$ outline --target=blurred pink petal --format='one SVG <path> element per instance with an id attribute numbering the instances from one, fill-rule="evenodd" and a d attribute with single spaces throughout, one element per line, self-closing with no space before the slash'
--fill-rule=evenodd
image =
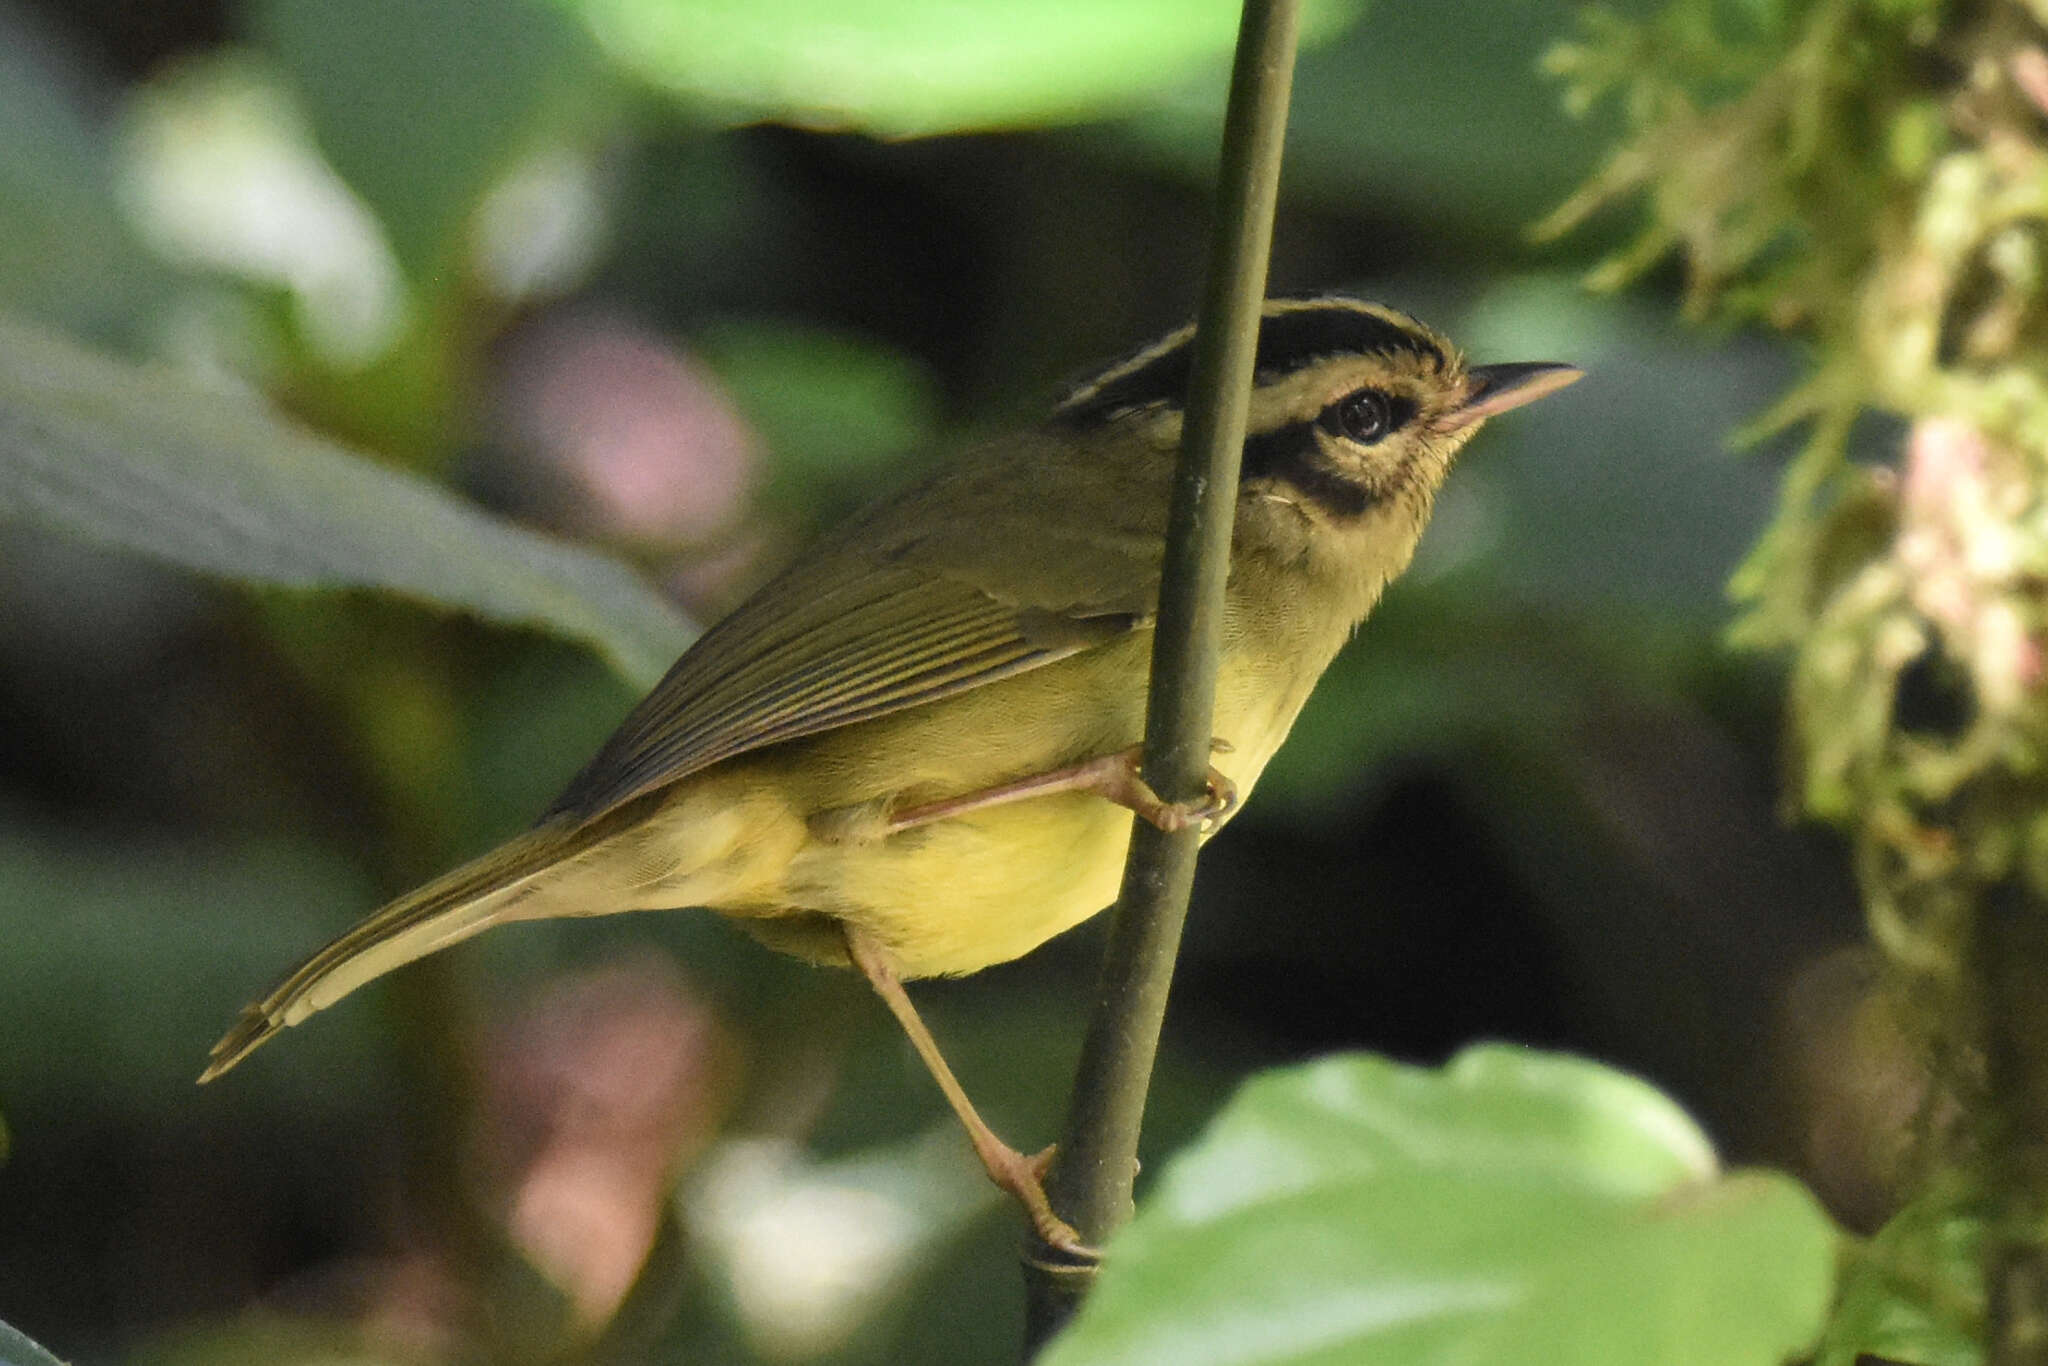
<path id="1" fill-rule="evenodd" d="M 602 316 L 565 319 L 541 325 L 522 341 L 509 368 L 507 413 L 518 437 L 566 475 L 588 502 L 584 512 L 599 534 L 654 544 L 685 544 L 706 540 L 735 523 L 744 508 L 761 459 L 761 444 L 715 376 L 665 339 L 626 320 Z"/>
<path id="2" fill-rule="evenodd" d="M 667 960 L 649 958 L 601 968 L 557 982 L 493 1041 L 487 1067 L 486 1148 L 505 1175 L 509 1233 L 540 1269 L 567 1292 L 584 1324 L 602 1323 L 617 1308 L 648 1252 L 675 1172 L 714 1132 L 724 1101 L 722 1042 L 711 1010 L 691 997 Z"/>
<path id="3" fill-rule="evenodd" d="M 291 1361 L 336 1360 L 432 1362 L 456 1360 L 478 1340 L 480 1304 L 475 1291 L 451 1254 L 430 1244 L 416 1244 L 381 1255 L 330 1261 L 278 1288 L 255 1313 L 278 1324 L 295 1324 L 306 1339 L 308 1352 L 278 1359 Z M 355 1349 L 345 1358 L 332 1355 L 332 1346 L 315 1353 L 313 1343 L 352 1341 Z"/>
<path id="4" fill-rule="evenodd" d="M 406 1358 L 430 1361 L 452 1359 L 465 1337 L 476 1308 L 469 1289 L 464 1286 L 442 1255 L 417 1250 L 365 1266 L 372 1298 L 360 1325 L 367 1341 Z"/>

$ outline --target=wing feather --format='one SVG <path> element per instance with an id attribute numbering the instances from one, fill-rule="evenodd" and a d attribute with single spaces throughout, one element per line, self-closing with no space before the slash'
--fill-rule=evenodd
<path id="1" fill-rule="evenodd" d="M 1156 603 L 1165 496 L 1163 481 L 1141 481 L 1106 460 L 1090 475 L 1025 489 L 1038 515 L 1019 517 L 1014 467 L 1006 480 L 995 461 L 948 474 L 884 503 L 802 558 L 700 638 L 627 718 L 549 812 L 586 820 L 735 755 L 935 701 L 1098 646 L 1148 622 Z M 1120 510 L 1128 524 L 1100 525 L 1104 506 Z"/>
<path id="2" fill-rule="evenodd" d="M 1076 653 L 1138 625 L 1136 612 L 1092 612 L 1076 617 L 1071 630 L 1048 634 L 1027 612 L 962 583 L 893 568 L 871 569 L 857 580 L 863 592 L 835 591 L 804 603 L 781 593 L 743 605 L 729 633 L 716 627 L 699 641 L 635 710 L 552 808 L 585 819 L 740 753 L 930 702 Z M 774 629 L 762 631 L 760 617 L 772 617 Z"/>

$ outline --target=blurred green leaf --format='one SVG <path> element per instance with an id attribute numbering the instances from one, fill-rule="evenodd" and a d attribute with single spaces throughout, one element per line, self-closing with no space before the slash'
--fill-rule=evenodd
<path id="1" fill-rule="evenodd" d="M 1100 1283 L 1073 1324 L 1044 1357 L 1045 1366 L 1294 1363 L 1534 1363 L 1775 1366 L 1818 1335 L 1831 1290 L 1835 1234 L 1814 1199 L 1790 1178 L 1764 1172 L 1720 1175 L 1707 1140 L 1675 1104 L 1646 1084 L 1582 1059 L 1487 1045 L 1465 1051 L 1439 1072 L 1356 1054 L 1266 1074 L 1245 1087 L 1198 1143 L 1174 1160 L 1132 1224 L 1112 1243 Z"/>
<path id="2" fill-rule="evenodd" d="M 0 1366 L 65 1366 L 62 1362 L 23 1334 L 4 1323 L 0 1323 Z"/>
<path id="3" fill-rule="evenodd" d="M 939 404 L 932 378 L 914 359 L 868 340 L 820 329 L 760 320 L 736 320 L 708 327 L 693 338 L 700 352 L 730 389 L 742 412 L 771 445 L 777 482 L 814 500 L 819 484 L 842 485 L 870 497 L 877 469 L 927 446 L 936 427 Z"/>
<path id="4" fill-rule="evenodd" d="M 180 1112 L 200 1095 L 193 1084 L 207 1047 L 249 997 L 319 941 L 325 928 L 340 928 L 375 898 L 361 870 L 301 840 L 201 841 L 0 826 L 0 999 L 36 1028 L 0 1033 L 0 1079 L 25 1135 L 34 1131 L 36 1116 L 77 1109 L 77 1059 L 93 1059 L 95 1106 L 160 1114 Z M 359 1091 L 335 1077 L 359 1079 L 368 1016 L 358 1012 L 350 1022 L 304 1034 L 317 1063 L 263 1072 L 272 1084 L 300 1088 L 293 1101 L 329 1113 Z"/>
<path id="5" fill-rule="evenodd" d="M 22 10 L 0 4 L 0 124 L 10 131 L 0 142 L 0 304 L 103 340 L 123 339 L 159 306 L 170 277 L 132 238 L 115 202 L 109 142 L 95 106 L 111 102 L 112 96 L 92 82 Z"/>
<path id="6" fill-rule="evenodd" d="M 1900 1211 L 1861 1250 L 1847 1269 L 1837 1307 L 1814 1366 L 1853 1366 L 1866 1357 L 1921 1366 L 1979 1366 L 1984 1361 L 1983 1334 L 1986 1315 L 1984 1273 L 1986 1221 L 1981 1195 L 1953 1172 Z"/>
<path id="7" fill-rule="evenodd" d="M 589 551 L 499 521 L 422 480 L 384 467 L 293 425 L 253 398 L 208 389 L 171 372 L 120 363 L 21 324 L 0 319 L 0 520 L 24 521 L 232 580 L 304 588 L 374 588 L 491 620 L 542 629 L 592 646 L 629 680 L 643 686 L 658 678 L 688 638 L 688 628 L 675 609 L 624 566 Z"/>
<path id="8" fill-rule="evenodd" d="M 1413 215 L 1436 231 L 1453 225 L 1511 238 L 1564 197 L 1599 161 L 1615 123 L 1606 117 L 1573 122 L 1558 116 L 1554 86 L 1537 68 L 1547 46 L 1571 31 L 1570 10 L 1518 0 L 1470 0 L 1460 5 L 1379 5 L 1334 42 L 1300 57 L 1289 121 L 1286 175 L 1289 194 L 1346 214 L 1389 220 Z M 1183 87 L 1173 101 L 1118 128 L 1117 138 L 1186 175 L 1205 180 L 1210 173 L 1221 128 L 1223 87 L 1219 84 Z"/>
<path id="9" fill-rule="evenodd" d="M 567 0 L 621 64 L 711 115 L 739 121 L 769 118 L 812 128 L 858 130 L 892 138 L 1073 121 L 1125 109 L 1209 66 L 1227 62 L 1239 24 L 1237 0 L 1033 0 L 996 4 L 941 0 L 754 0 L 745 4 L 708 4 L 682 0 Z M 1303 18 L 1305 43 L 1333 34 L 1358 9 L 1358 0 L 1312 0 Z"/>
<path id="10" fill-rule="evenodd" d="M 591 655 L 564 647 L 524 650 L 464 685 L 456 733 L 462 737 L 454 780 L 461 798 L 440 809 L 451 822 L 449 843 L 455 850 L 485 849 L 528 824 L 557 797 L 566 781 L 596 752 L 639 696 Z"/>
<path id="11" fill-rule="evenodd" d="M 1450 331 L 1476 361 L 1560 360 L 1582 365 L 1587 377 L 1565 392 L 1490 423 L 1461 457 L 1438 512 L 1462 519 L 1468 541 L 1485 554 L 1487 573 L 1506 590 L 1572 606 L 1601 601 L 1677 610 L 1717 631 L 1728 613 L 1725 583 L 1775 509 L 1778 448 L 1731 450 L 1728 433 L 1794 373 L 1790 349 L 1758 339 L 1712 344 L 1675 335 L 1641 301 L 1590 298 L 1576 281 L 1557 275 L 1518 276 L 1495 283 L 1458 317 Z M 1462 522 L 1432 526 L 1431 564 Z"/>
<path id="12" fill-rule="evenodd" d="M 442 275 L 459 257 L 453 250 L 483 194 L 575 101 L 596 67 L 577 28 L 548 5 L 512 0 L 263 0 L 252 10 L 255 33 L 292 76 L 328 160 L 378 216 L 415 284 L 454 283 L 460 272 Z"/>

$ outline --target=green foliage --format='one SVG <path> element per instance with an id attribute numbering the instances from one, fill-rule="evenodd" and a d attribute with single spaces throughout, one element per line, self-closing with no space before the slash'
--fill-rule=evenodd
<path id="1" fill-rule="evenodd" d="M 1929 105 L 1925 61 L 1937 47 L 1928 5 L 1895 6 L 1856 0 L 1793 0 L 1745 17 L 1710 3 L 1672 3 L 1645 22 L 1632 22 L 1608 9 L 1591 9 L 1582 18 L 1582 39 L 1554 46 L 1544 64 L 1565 83 L 1567 108 L 1582 116 L 1610 99 L 1622 108 L 1629 132 L 1598 173 L 1537 231 L 1555 237 L 1617 199 L 1646 191 L 1651 212 L 1638 238 L 1592 276 L 1596 287 L 1618 287 L 1674 250 L 1682 251 L 1687 275 L 1686 309 L 1694 318 L 1761 319 L 1778 326 L 1842 324 L 1844 304 L 1874 262 L 1885 217 L 1925 174 Z"/>
<path id="2" fill-rule="evenodd" d="M 1630 132 L 1598 173 L 1538 228 L 1539 237 L 1557 238 L 1616 201 L 1643 194 L 1648 220 L 1632 244 L 1601 265 L 1589 279 L 1596 288 L 1617 289 L 1677 250 L 1687 270 L 1685 310 L 1694 320 L 1762 324 L 1814 334 L 1823 344 L 1815 374 L 1748 430 L 1752 439 L 1807 421 L 1815 425 L 1804 454 L 1790 471 L 1779 517 L 1734 585 L 1739 596 L 1755 605 L 1737 635 L 1750 644 L 1789 644 L 1810 630 L 1816 601 L 1833 586 L 1815 582 L 1814 568 L 1836 541 L 1830 513 L 1856 500 L 1838 500 L 1851 421 L 1867 403 L 1910 411 L 1862 366 L 1866 283 L 1926 177 L 1926 152 L 1900 155 L 1902 146 L 1924 147 L 1930 105 L 1914 74 L 1928 57 L 1930 33 L 1921 16 L 1848 0 L 1773 6 L 1736 23 L 1705 3 L 1675 3 L 1650 22 L 1630 23 L 1603 9 L 1588 12 L 1581 41 L 1554 47 L 1545 62 L 1567 85 L 1567 106 L 1582 113 L 1612 99 L 1624 109 Z M 1887 349 L 1928 339 L 1919 335 L 1870 339 Z"/>
<path id="3" fill-rule="evenodd" d="M 1470 0 L 1455 6 L 1388 4 L 1374 6 L 1339 36 L 1302 52 L 1289 122 L 1285 174 L 1288 193 L 1340 211 L 1364 208 L 1378 217 L 1421 214 L 1439 231 L 1495 233 L 1502 224 L 1519 225 L 1556 204 L 1592 168 L 1614 127 L 1600 117 L 1565 125 L 1555 118 L 1553 92 L 1535 76 L 1537 60 L 1555 36 L 1524 0 Z M 1221 81 L 1174 91 L 1174 98 L 1117 126 L 1140 152 L 1200 181 L 1212 175 L 1223 113 Z"/>
<path id="4" fill-rule="evenodd" d="M 1438 1073 L 1355 1055 L 1265 1074 L 1247 1085 L 1194 1144 L 1174 1159 L 1133 1223 L 1113 1242 L 1098 1289 L 1044 1359 L 1048 1366 L 1350 1362 L 1635 1363 L 1777 1363 L 1815 1340 L 1833 1282 L 1834 1231 L 1811 1197 L 1793 1181 L 1766 1173 L 1721 1174 L 1706 1139 L 1675 1105 L 1644 1083 L 1579 1059 L 1490 1045 L 1465 1051 Z"/>
<path id="5" fill-rule="evenodd" d="M 127 338 L 166 295 L 171 274 L 142 250 L 116 204 L 112 161 L 106 138 L 94 119 L 93 106 L 105 96 L 81 71 L 68 67 L 20 7 L 0 7 L 0 122 L 13 132 L 0 142 L 0 296 L 11 307 L 93 337 Z"/>
<path id="6" fill-rule="evenodd" d="M 407 271 L 420 285 L 448 289 L 458 284 L 469 218 L 486 190 L 544 135 L 560 129 L 564 107 L 586 101 L 597 70 L 576 26 L 540 0 L 359 0 L 337 5 L 320 0 L 263 0 L 251 7 L 255 34 L 276 57 L 302 97 L 320 146 L 335 168 L 374 211 Z"/>
<path id="7" fill-rule="evenodd" d="M 0 145 L 0 299 L 9 310 L 128 349 L 198 355 L 243 374 L 216 388 L 0 322 L 0 516 L 229 581 L 389 594 L 563 637 L 645 684 L 688 634 L 656 592 L 613 561 L 506 525 L 383 460 L 444 472 L 495 435 L 471 417 L 521 316 L 492 295 L 475 258 L 482 203 L 536 148 L 602 146 L 622 182 L 678 153 L 717 166 L 670 199 L 608 198 L 621 230 L 595 294 L 714 369 L 766 448 L 767 517 L 867 494 L 888 459 L 936 444 L 942 393 L 1017 396 L 1019 331 L 1120 346 L 1195 293 L 1151 195 L 1190 202 L 1127 168 L 1206 179 L 1235 5 L 1170 2 L 987 4 L 573 0 L 552 10 L 474 0 L 346 5 L 254 0 L 232 45 L 200 50 L 125 92 L 83 80 L 0 8 L 0 107 L 21 135 Z M 384 1055 L 500 1039 L 453 1009 L 411 1011 L 395 998 L 437 989 L 424 973 L 321 1023 L 227 1089 L 189 1086 L 204 1045 L 249 992 L 396 881 L 527 820 L 626 703 L 594 663 L 537 641 L 487 641 L 471 657 L 321 600 L 232 621 L 281 677 L 250 677 L 241 655 L 214 666 L 282 712 L 249 724 L 298 782 L 338 788 L 326 844 L 302 828 L 252 834 L 206 808 L 207 785 L 255 786 L 162 661 L 145 655 L 148 720 L 214 763 L 205 776 L 148 774 L 152 750 L 84 705 L 65 719 L 122 759 L 117 783 L 46 774 L 87 794 L 56 820 L 40 809 L 0 824 L 0 998 L 38 1024 L 0 1042 L 0 1080 L 23 1146 L 72 1124 L 175 1187 L 109 1213 L 80 1197 L 77 1220 L 124 1220 L 95 1250 L 126 1283 L 173 1238 L 213 1275 L 272 1277 L 277 1230 L 234 1204 L 273 1198 L 254 1171 L 187 1186 L 178 1135 L 316 1126 L 411 1174 L 405 1216 L 483 1180 L 406 1129 L 461 1087 L 421 1086 L 394 1105 Z M 1615 696 L 1691 706 L 1679 665 L 1709 629 L 1706 594 L 1762 504 L 1756 468 L 1704 459 L 1703 442 L 1774 373 L 1754 352 L 1701 356 L 1654 334 L 1642 311 L 1572 300 L 1554 280 L 1488 288 L 1521 220 L 1589 165 L 1603 126 L 1549 127 L 1528 58 L 1546 42 L 1547 9 L 1495 0 L 1476 7 L 1382 6 L 1304 62 L 1291 163 L 1297 272 L 1440 270 L 1454 236 L 1451 285 L 1411 275 L 1383 293 L 1447 324 L 1479 359 L 1582 359 L 1627 405 L 1605 423 L 1548 404 L 1491 432 L 1448 495 L 1422 562 L 1311 713 L 1254 812 L 1294 802 L 1326 815 L 1397 756 L 1509 731 L 1566 752 Z M 1684 1337 L 1696 1361 L 1756 1360 L 1805 1339 L 1825 1283 L 1826 1226 L 1782 1179 L 1717 1173 L 1700 1132 L 1653 1091 L 1584 1063 L 1482 1050 L 1440 1075 L 1355 1059 L 1264 1078 L 1164 1186 L 1110 1271 L 1103 1335 L 1170 1311 L 1267 1361 L 1295 1328 L 1248 1291 L 1320 1313 L 1407 1293 L 1425 1271 L 1474 1304 L 1488 1275 L 1530 1298 L 1351 1332 L 1340 1349 L 1455 1342 L 1501 1361 L 1532 1332 Z M 858 984 L 767 958 L 723 926 L 684 916 L 517 930 L 474 946 L 502 1010 L 543 963 L 656 942 L 729 1012 L 715 1039 L 768 1093 L 755 1120 L 796 1146 L 886 1146 L 934 1117 L 930 1088 Z M 201 284 L 139 251 L 121 207 L 99 114 L 125 104 L 130 142 L 151 118 L 180 121 L 199 152 L 220 150 L 208 118 L 239 109 L 346 201 L 399 295 L 386 354 L 325 356 L 280 293 L 297 285 L 216 254 L 183 261 L 226 273 Z M 970 1088 L 1019 1143 L 1051 1134 L 1075 1038 L 1066 983 L 1091 971 L 1074 945 L 966 985 L 919 987 Z M 817 1347 L 829 1361 L 959 1361 L 962 1341 L 1010 1346 L 1015 1241 L 992 1223 L 970 1269 L 936 1256 L 912 1303 L 849 1309 L 865 1337 Z M 359 1335 L 313 1274 L 287 1319 L 134 1292 L 147 1314 L 201 1319 L 146 1359 L 217 1362 L 415 1354 Z M 1150 1171 L 1235 1075 L 1279 1050 L 1256 1021 L 1237 1019 L 1163 1068 L 1148 1127 Z M 844 245 L 870 224 L 819 223 L 804 177 L 848 182 L 881 167 L 835 214 L 933 218 L 970 245 L 937 283 Z M 708 132 L 706 122 L 764 119 L 898 136 L 1135 114 L 1084 136 L 884 148 L 860 140 Z M 844 328 L 889 328 L 938 297 L 996 338 L 988 357 L 930 356 L 931 372 Z M 362 1230 L 326 1207 L 337 1181 L 277 1199 L 291 1232 L 360 1252 Z M 752 1360 L 726 1304 L 675 1316 L 691 1356 Z M 424 1299 L 517 1318 L 518 1298 L 451 1265 Z M 1194 1275 L 1182 1245 L 1240 1272 L 1209 1307 L 1178 1304 Z M 1018 157 L 964 194 L 939 171 L 979 149 Z M 147 1220 L 201 1199 L 225 1249 Z M 1098 298 L 1073 281 L 1150 273 L 1171 283 Z M 150 784 L 201 796 L 169 819 L 127 789 Z M 757 1275 L 802 1276 L 795 1248 L 770 1236 Z M 1249 1187 L 1282 1160 L 1307 1173 L 1293 1196 Z M 1483 766 L 1468 769 L 1506 807 L 1532 790 Z M 1325 38 L 1364 7 L 1338 0 L 1311 9 Z M 59 666 L 27 650 L 6 659 L 8 680 Z M 674 93 L 671 103 L 616 98 L 636 78 Z M 1233 1190 L 1244 1203 L 1191 1216 L 1194 1202 Z M 848 288 L 846 264 L 899 270 Z M 924 1176 L 906 1163 L 865 1195 Z M 1355 1106 L 1315 1103 L 1332 1077 Z M 289 421 L 237 385 L 279 395 Z M 968 1171 L 962 1206 L 991 1198 Z M 1125 201 L 1143 233 L 1115 234 Z"/>
<path id="8" fill-rule="evenodd" d="M 1806 451 L 1789 472 L 1781 514 L 1734 585 L 1756 607 L 1739 629 L 1746 644 L 1792 643 L 1815 630 L 1820 606 L 1861 561 L 1838 553 L 1846 543 L 1870 549 L 1866 487 L 1844 463 L 1852 421 L 1870 406 L 1910 418 L 1962 410 L 1989 433 L 2034 446 L 2048 430 L 2048 393 L 2019 362 L 1992 374 L 1983 365 L 2039 357 L 2041 345 L 2030 329 L 2038 246 L 2029 227 L 2048 207 L 2042 179 L 1999 125 L 2027 117 L 2010 97 L 1944 91 L 1925 77 L 1931 63 L 1976 54 L 1994 63 L 2013 38 L 1996 22 L 1943 30 L 1934 5 L 1814 0 L 1770 8 L 1746 24 L 1721 23 L 1710 4 L 1676 3 L 1652 23 L 1630 24 L 1603 10 L 1590 12 L 1582 41 L 1558 46 L 1547 59 L 1577 110 L 1614 98 L 1626 111 L 1631 133 L 1601 171 L 1540 228 L 1557 237 L 1617 200 L 1646 195 L 1649 220 L 1634 243 L 1592 274 L 1596 287 L 1617 288 L 1676 250 L 1686 264 L 1688 314 L 1726 324 L 1757 322 L 1811 336 L 1818 344 L 1810 377 L 1745 432 L 1746 440 L 1811 422 Z"/>
<path id="9" fill-rule="evenodd" d="M 351 1328 L 317 1323 L 259 1309 L 239 1317 L 231 1326 L 188 1328 L 130 1358 L 132 1366 L 274 1366 L 281 1362 L 348 1362 L 355 1366 L 402 1366 L 417 1360 L 417 1354 L 392 1346 L 363 1341 L 366 1335 Z"/>
<path id="10" fill-rule="evenodd" d="M 1068 121 L 1115 112 L 1226 60 L 1237 31 L 1239 6 L 1231 0 L 1042 0 L 994 5 L 924 0 L 758 0 L 742 5 L 701 5 L 672 0 L 563 0 L 580 13 L 618 61 L 710 117 L 737 120 L 769 118 L 810 128 L 863 131 L 893 138 Z M 1321 0 L 1309 6 L 1308 34 L 1330 35 L 1354 12 L 1360 0 Z"/>
<path id="11" fill-rule="evenodd" d="M 601 556 L 500 522 L 416 478 L 387 468 L 299 428 L 244 395 L 213 390 L 164 370 L 138 367 L 99 356 L 19 323 L 0 323 L 0 519 L 50 528 L 230 580 L 297 588 L 368 587 L 492 620 L 544 629 L 594 646 L 626 677 L 642 685 L 658 678 L 688 636 L 676 611 L 622 566 Z"/>
<path id="12" fill-rule="evenodd" d="M 168 841 L 9 828 L 0 831 L 0 931 L 10 950 L 0 962 L 0 996 L 37 1027 L 0 1037 L 0 1084 L 19 1113 L 44 1115 L 59 1107 L 70 1080 L 69 1060 L 91 1056 L 105 1089 L 97 1104 L 139 1116 L 189 1104 L 203 1050 L 250 988 L 304 951 L 319 927 L 341 927 L 372 895 L 361 870 L 302 840 Z M 305 1042 L 324 1064 L 276 1081 L 291 1088 L 295 1105 L 326 1113 L 357 1091 L 332 1081 L 361 1062 L 364 1035 L 359 1021 Z M 83 983 L 67 970 L 83 961 L 95 967 Z"/>
<path id="13" fill-rule="evenodd" d="M 65 1366 L 62 1362 L 30 1339 L 5 1323 L 0 1323 L 0 1366 Z"/>
<path id="14" fill-rule="evenodd" d="M 1845 1270 L 1837 1308 L 1814 1366 L 1853 1366 L 1870 1357 L 1922 1366 L 1977 1366 L 1984 1361 L 1986 1201 L 1972 1182 L 1949 1179 L 1940 1181 L 1892 1218 L 1874 1238 L 1858 1249 Z"/>
<path id="15" fill-rule="evenodd" d="M 785 492 L 801 488 L 815 501 L 820 487 L 831 487 L 845 499 L 868 498 L 889 465 L 928 446 L 937 426 L 937 399 L 929 376 L 911 359 L 870 341 L 815 328 L 766 321 L 734 319 L 700 330 L 696 339 L 702 354 L 732 391 L 738 405 L 776 453 L 775 472 Z"/>

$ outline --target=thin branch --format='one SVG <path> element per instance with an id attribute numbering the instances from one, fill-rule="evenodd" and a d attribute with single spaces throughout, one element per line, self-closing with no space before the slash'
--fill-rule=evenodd
<path id="1" fill-rule="evenodd" d="M 1148 784 L 1171 801 L 1199 797 L 1208 767 L 1230 545 L 1298 29 L 1298 0 L 1245 0 L 1222 144 L 1211 268 L 1198 320 L 1186 421 L 1169 525 L 1152 666 L 1143 772 Z M 1098 992 L 1076 1079 L 1068 1124 L 1048 1187 L 1052 1204 L 1088 1242 L 1099 1246 L 1131 1213 L 1139 1130 L 1192 881 L 1199 837 L 1192 830 L 1170 835 L 1137 820 Z M 1069 1317 L 1092 1281 L 1092 1268 L 1065 1265 L 1050 1248 L 1036 1247 L 1027 1258 L 1027 1351 L 1034 1351 Z"/>

